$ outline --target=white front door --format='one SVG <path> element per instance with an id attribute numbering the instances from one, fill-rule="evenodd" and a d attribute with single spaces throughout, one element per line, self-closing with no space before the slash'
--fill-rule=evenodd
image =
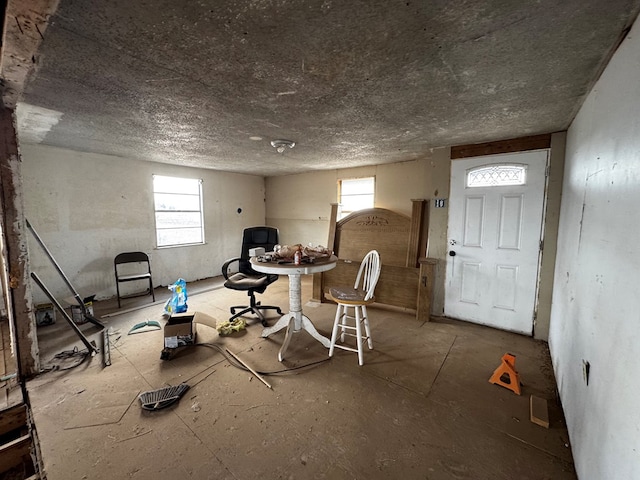
<path id="1" fill-rule="evenodd" d="M 452 161 L 448 232 L 448 248 L 445 295 L 445 315 L 506 330 L 532 335 L 536 301 L 545 187 L 545 177 L 548 155 L 547 149 L 522 153 L 477 157 Z"/>

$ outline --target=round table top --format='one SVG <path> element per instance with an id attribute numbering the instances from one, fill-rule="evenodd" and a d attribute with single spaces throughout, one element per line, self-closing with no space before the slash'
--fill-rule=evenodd
<path id="1" fill-rule="evenodd" d="M 250 262 L 253 269 L 259 272 L 272 274 L 285 275 L 296 275 L 317 273 L 330 270 L 334 268 L 338 259 L 336 255 L 330 255 L 332 257 L 316 259 L 314 263 L 303 263 L 299 265 L 295 265 L 294 263 L 278 263 L 277 261 L 267 262 L 260 262 L 257 257 L 250 258 Z"/>

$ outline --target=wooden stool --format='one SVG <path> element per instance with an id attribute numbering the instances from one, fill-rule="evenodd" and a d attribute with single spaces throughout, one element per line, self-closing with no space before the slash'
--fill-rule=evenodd
<path id="1" fill-rule="evenodd" d="M 500 365 L 494 372 L 489 380 L 490 383 L 499 385 L 511 390 L 519 396 L 521 393 L 519 375 L 515 369 L 515 364 L 516 356 L 509 353 L 507 353 L 502 356 Z M 508 381 L 502 379 L 505 375 Z"/>
<path id="2" fill-rule="evenodd" d="M 359 365 L 363 366 L 363 342 L 366 341 L 369 349 L 373 349 L 367 311 L 367 306 L 375 301 L 374 290 L 380 275 L 381 267 L 379 252 L 372 250 L 365 255 L 360 267 L 353 288 L 330 288 L 328 298 L 337 303 L 337 307 L 329 349 L 329 357 L 333 357 L 335 348 L 357 352 Z M 346 335 L 356 337 L 357 349 L 337 342 L 340 335 L 340 342 L 344 342 Z M 349 308 L 353 308 L 353 315 L 349 315 Z M 362 330 L 364 326 L 364 334 Z"/>

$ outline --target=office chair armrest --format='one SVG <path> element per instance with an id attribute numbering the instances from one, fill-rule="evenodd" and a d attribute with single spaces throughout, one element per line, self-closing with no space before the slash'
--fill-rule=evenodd
<path id="1" fill-rule="evenodd" d="M 223 264 L 222 269 L 222 275 L 224 276 L 225 280 L 228 280 L 229 276 L 228 271 L 230 265 L 235 262 L 239 262 L 241 259 L 240 257 L 236 257 L 228 260 Z"/>

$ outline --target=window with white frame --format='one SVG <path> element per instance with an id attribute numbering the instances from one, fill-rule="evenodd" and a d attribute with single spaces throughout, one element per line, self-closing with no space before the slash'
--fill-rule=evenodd
<path id="1" fill-rule="evenodd" d="M 195 179 L 153 175 L 153 186 L 157 247 L 167 247 L 198 244 L 204 244 L 204 232 L 202 200 L 202 179 Z"/>
<path id="2" fill-rule="evenodd" d="M 364 177 L 360 178 L 343 179 L 338 181 L 338 197 L 340 205 L 339 220 L 354 212 L 360 210 L 374 207 L 375 177 Z"/>

